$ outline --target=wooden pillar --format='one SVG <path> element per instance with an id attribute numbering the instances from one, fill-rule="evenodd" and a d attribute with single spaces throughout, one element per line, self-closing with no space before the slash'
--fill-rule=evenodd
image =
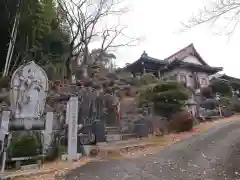
<path id="1" fill-rule="evenodd" d="M 136 76 L 137 79 L 140 79 L 141 78 L 141 74 L 139 73 L 137 73 Z"/>
<path id="2" fill-rule="evenodd" d="M 136 73 L 133 72 L 131 73 L 134 78 L 136 78 Z"/>
<path id="3" fill-rule="evenodd" d="M 158 72 L 158 78 L 161 79 L 161 74 L 159 69 Z"/>
<path id="4" fill-rule="evenodd" d="M 142 61 L 142 63 L 143 75 L 146 73 L 144 61 Z"/>

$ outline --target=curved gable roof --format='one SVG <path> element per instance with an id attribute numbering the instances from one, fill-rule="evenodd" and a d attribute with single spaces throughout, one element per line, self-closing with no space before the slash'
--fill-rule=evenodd
<path id="1" fill-rule="evenodd" d="M 166 58 L 165 60 L 169 61 L 170 63 L 176 60 L 181 60 L 185 58 L 190 55 L 192 55 L 196 57 L 203 65 L 208 66 L 209 66 L 202 58 L 196 50 L 193 44 L 191 42 L 191 44 L 178 51 L 172 55 Z"/>

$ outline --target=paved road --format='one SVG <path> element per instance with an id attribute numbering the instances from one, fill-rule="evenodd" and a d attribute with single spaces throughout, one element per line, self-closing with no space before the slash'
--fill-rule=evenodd
<path id="1" fill-rule="evenodd" d="M 208 132 L 197 135 L 172 145 L 160 151 L 156 154 L 142 157 L 137 159 L 123 160 L 111 160 L 99 162 L 93 162 L 79 168 L 69 173 L 65 178 L 65 180 L 138 180 L 240 180 L 240 121 L 236 121 L 226 124 L 219 125 L 211 129 Z"/>

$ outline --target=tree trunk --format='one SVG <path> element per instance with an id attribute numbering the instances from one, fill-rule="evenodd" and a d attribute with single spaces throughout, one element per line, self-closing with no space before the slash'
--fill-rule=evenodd
<path id="1" fill-rule="evenodd" d="M 83 55 L 83 59 L 82 63 L 83 75 L 85 78 L 89 77 L 88 70 L 88 56 L 89 54 L 88 47 L 86 44 L 84 50 Z"/>
<path id="2" fill-rule="evenodd" d="M 70 47 L 70 52 L 69 50 L 70 53 L 67 59 L 65 64 L 66 68 L 67 79 L 71 80 L 72 79 L 72 75 L 71 62 L 73 55 L 73 45 L 71 42 Z"/>
<path id="3" fill-rule="evenodd" d="M 84 65 L 82 66 L 83 70 L 83 77 L 86 78 L 88 77 L 88 66 L 86 65 Z"/>
<path id="4" fill-rule="evenodd" d="M 71 56 L 72 58 L 71 54 L 67 59 L 66 64 L 65 62 L 66 68 L 66 72 L 68 80 L 69 79 L 71 79 L 72 75 L 72 73 L 70 65 L 71 63 L 70 64 L 71 60 Z"/>

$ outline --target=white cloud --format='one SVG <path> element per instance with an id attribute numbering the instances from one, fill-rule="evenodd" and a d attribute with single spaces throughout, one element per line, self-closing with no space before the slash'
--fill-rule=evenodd
<path id="1" fill-rule="evenodd" d="M 196 0 L 174 0 L 170 1 L 154 0 L 131 0 L 131 4 L 133 11 L 126 16 L 128 17 L 123 17 L 122 21 L 130 25 L 128 31 L 130 35 L 139 35 L 145 37 L 145 41 L 136 47 L 125 48 L 120 50 L 116 53 L 117 57 L 117 64 L 121 66 L 128 62 L 132 62 L 138 59 L 145 49 L 149 56 L 150 56 L 162 59 L 168 56 L 187 45 L 193 42 L 197 50 L 207 63 L 213 66 L 220 66 L 224 67 L 224 72 L 232 76 L 240 77 L 240 70 L 238 70 L 240 55 L 237 50 L 240 46 L 240 42 L 236 39 L 238 34 L 232 37 L 229 42 L 227 37 L 215 35 L 212 30 L 206 25 L 194 29 L 188 32 L 182 33 L 178 33 L 181 27 L 180 22 L 188 19 L 195 12 L 202 7 L 204 1 Z"/>

